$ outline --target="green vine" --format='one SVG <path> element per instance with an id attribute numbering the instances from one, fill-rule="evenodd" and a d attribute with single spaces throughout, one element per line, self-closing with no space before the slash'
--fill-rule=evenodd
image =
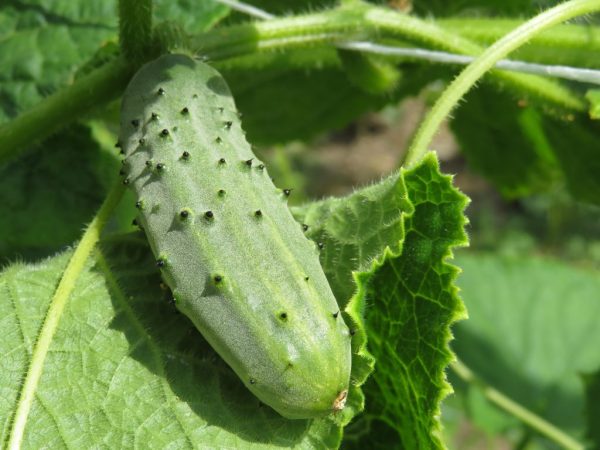
<path id="1" fill-rule="evenodd" d="M 483 52 L 483 47 L 455 32 L 446 30 L 432 22 L 364 3 L 351 2 L 334 9 L 312 14 L 274 19 L 262 22 L 224 27 L 192 37 L 190 43 L 192 50 L 220 65 L 249 67 L 264 60 L 264 55 L 303 50 L 303 63 L 316 65 L 321 63 L 324 55 L 331 59 L 334 44 L 360 39 L 381 40 L 397 40 L 456 53 L 475 55 Z M 40 141 L 83 115 L 91 109 L 118 97 L 139 65 L 125 58 L 118 58 L 49 97 L 33 108 L 0 128 L 0 162 L 5 162 L 36 141 Z M 526 95 L 552 107 L 573 112 L 585 112 L 588 105 L 581 95 L 552 80 L 530 75 L 492 71 L 490 77 L 520 95 Z M 139 32 L 133 33 L 133 25 L 121 27 L 121 40 L 125 54 L 133 51 L 138 44 L 129 41 L 128 34 L 132 40 L 153 41 L 146 36 L 149 21 L 139 22 Z M 122 1 L 122 24 L 126 24 L 125 14 L 133 14 L 133 2 Z"/>
<path id="2" fill-rule="evenodd" d="M 433 23 L 388 9 L 353 3 L 324 13 L 291 17 L 218 29 L 193 38 L 191 42 L 192 48 L 199 54 L 213 60 L 219 61 L 252 54 L 258 55 L 277 50 L 287 51 L 297 48 L 332 46 L 332 44 L 359 39 L 399 39 L 420 45 L 461 54 L 476 55 L 483 51 L 483 47 L 455 33 L 449 32 Z M 582 97 L 554 81 L 535 76 L 497 71 L 491 74 L 493 78 L 509 87 L 521 96 L 524 91 L 533 98 L 553 106 L 576 112 L 586 112 L 586 102 Z"/>
<path id="3" fill-rule="evenodd" d="M 560 64 L 581 67 L 597 68 L 597 56 L 600 51 L 600 29 L 591 25 L 567 24 L 569 25 L 558 25 L 547 31 L 539 33 L 530 40 L 527 45 L 514 52 L 518 59 L 524 59 L 534 62 L 553 64 Z M 436 20 L 436 23 L 445 30 L 476 42 L 482 45 L 489 45 L 497 40 L 523 23 L 523 20 L 492 18 L 453 18 Z"/>
<path id="4" fill-rule="evenodd" d="M 39 142 L 65 126 L 80 118 L 94 108 L 116 98 L 124 89 L 129 79 L 133 74 L 134 69 L 121 58 L 119 58 L 82 77 L 75 81 L 72 85 L 57 92 L 8 123 L 0 127 L 0 164 L 16 156 L 25 148 L 35 142 Z"/>
<path id="5" fill-rule="evenodd" d="M 461 73 L 447 88 L 432 108 L 419 128 L 405 157 L 403 166 L 411 167 L 423 158 L 427 151 L 432 139 L 442 123 L 461 99 L 487 71 L 493 68 L 497 61 L 504 58 L 512 51 L 516 49 L 540 32 L 554 25 L 578 16 L 591 13 L 600 10 L 600 0 L 572 0 L 550 9 L 529 20 L 491 46 L 466 68 Z"/>

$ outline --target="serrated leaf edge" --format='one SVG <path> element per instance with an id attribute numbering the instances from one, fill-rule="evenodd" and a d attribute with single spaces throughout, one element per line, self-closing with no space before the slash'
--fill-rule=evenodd
<path id="1" fill-rule="evenodd" d="M 362 386 L 374 370 L 376 362 L 374 357 L 368 350 L 368 342 L 364 316 L 365 298 L 368 284 L 378 270 L 390 260 L 400 257 L 403 251 L 406 221 L 412 217 L 416 209 L 412 200 L 408 195 L 408 190 L 405 183 L 405 177 L 423 164 L 431 164 L 442 179 L 452 185 L 453 176 L 442 174 L 439 169 L 439 164 L 435 152 L 428 152 L 419 165 L 409 169 L 401 168 L 397 175 L 400 188 L 405 192 L 409 210 L 401 212 L 400 223 L 402 230 L 403 239 L 397 243 L 397 249 L 386 246 L 381 254 L 368 262 L 362 269 L 351 272 L 357 288 L 344 310 L 354 321 L 358 325 L 357 336 L 357 348 L 354 354 L 369 361 L 371 368 L 370 372 L 360 380 L 356 380 L 356 387 Z M 445 333 L 443 351 L 446 358 L 446 368 L 457 359 L 449 344 L 454 337 L 451 331 L 451 326 L 457 322 L 468 318 L 468 313 L 464 304 L 459 296 L 459 289 L 454 283 L 461 271 L 459 267 L 447 262 L 455 257 L 453 249 L 468 246 L 468 235 L 463 231 L 463 238 L 449 245 L 440 261 L 448 270 L 452 271 L 450 289 L 451 296 L 456 299 L 461 308 L 452 315 Z M 434 416 L 437 427 L 430 432 L 442 443 L 441 408 L 441 402 L 454 391 L 448 380 L 444 369 L 438 376 L 437 383 L 441 388 L 438 396 L 435 400 L 435 406 Z M 454 187 L 455 192 L 460 195 L 460 207 L 464 211 L 470 202 L 469 198 Z M 463 221 L 459 226 L 464 230 L 469 221 L 463 214 Z M 360 408 L 364 411 L 364 401 Z"/>

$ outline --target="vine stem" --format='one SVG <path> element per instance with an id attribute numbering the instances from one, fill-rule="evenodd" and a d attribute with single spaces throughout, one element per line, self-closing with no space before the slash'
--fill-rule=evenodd
<path id="1" fill-rule="evenodd" d="M 124 187 L 120 179 L 111 190 L 97 214 L 87 228 L 69 261 L 61 279 L 53 295 L 42 326 L 33 350 L 30 363 L 18 397 L 17 405 L 11 428 L 8 444 L 9 450 L 17 450 L 21 448 L 28 417 L 43 370 L 45 360 L 53 338 L 70 295 L 80 274 L 84 268 L 87 260 L 99 239 L 102 230 L 112 212 L 122 197 Z"/>
<path id="2" fill-rule="evenodd" d="M 572 0 L 549 9 L 523 24 L 496 42 L 486 50 L 472 63 L 463 70 L 460 74 L 446 89 L 432 108 L 419 128 L 405 157 L 403 165 L 407 167 L 411 167 L 423 158 L 435 134 L 444 120 L 467 92 L 473 87 L 476 82 L 500 60 L 504 58 L 512 51 L 523 45 L 531 38 L 542 31 L 552 26 L 578 16 L 591 13 L 600 10 L 600 0 Z"/>
<path id="3" fill-rule="evenodd" d="M 237 58 L 252 54 L 270 53 L 280 50 L 291 50 L 295 48 L 328 47 L 351 41 L 370 39 L 398 39 L 423 46 L 461 54 L 480 55 L 484 50 L 481 46 L 455 33 L 449 32 L 430 22 L 385 8 L 358 3 L 344 4 L 336 9 L 314 14 L 287 17 L 248 24 L 237 25 L 208 32 L 192 39 L 191 46 L 200 55 L 214 61 L 226 60 L 229 67 Z M 526 94 L 559 109 L 580 112 L 587 112 L 587 104 L 581 96 L 553 80 L 535 76 L 498 71 L 493 73 L 493 78 L 520 95 Z"/>
<path id="4" fill-rule="evenodd" d="M 446 64 L 455 64 L 466 65 L 471 63 L 476 57 L 448 52 L 402 46 L 384 45 L 369 41 L 348 41 L 336 44 L 337 48 L 387 56 L 395 56 Z M 600 84 L 600 70 L 585 68 L 573 67 L 565 65 L 532 63 L 524 61 L 512 60 L 501 60 L 496 63 L 495 67 L 500 69 L 524 73 L 567 79 L 595 84 Z M 275 19 L 275 15 L 249 4 L 235 0 L 215 0 L 227 6 L 234 10 L 262 20 Z M 458 33 L 460 34 L 463 29 L 459 29 Z"/>
<path id="5" fill-rule="evenodd" d="M 43 140 L 64 126 L 80 118 L 94 108 L 116 98 L 125 87 L 135 69 L 121 57 L 78 79 L 70 86 L 57 92 L 5 125 L 0 126 L 0 163 L 15 156 L 28 145 L 34 142 Z"/>
<path id="6" fill-rule="evenodd" d="M 143 61 L 152 45 L 153 41 L 152 36 L 152 0 L 119 0 L 119 36 L 120 46 L 124 55 L 128 59 L 139 62 Z"/>
<path id="7" fill-rule="evenodd" d="M 484 51 L 482 47 L 470 40 L 427 21 L 391 10 L 366 4 L 352 3 L 331 10 L 300 16 L 287 17 L 256 23 L 230 26 L 216 29 L 192 38 L 190 44 L 196 52 L 215 61 L 227 60 L 233 66 L 240 56 L 259 58 L 261 53 L 289 51 L 298 48 L 320 47 L 325 48 L 344 42 L 368 39 L 398 39 L 427 47 L 463 54 L 477 55 Z M 0 126 L 0 163 L 19 154 L 23 149 L 35 142 L 42 140 L 66 125 L 84 116 L 89 110 L 117 97 L 123 90 L 140 63 L 122 57 L 108 63 L 64 88 L 7 124 Z M 524 74 L 494 72 L 493 76 L 519 95 L 528 95 L 560 109 L 578 112 L 587 111 L 587 105 L 582 96 L 551 80 Z M 313 63 L 320 64 L 321 60 L 316 56 Z"/>
<path id="8" fill-rule="evenodd" d="M 467 383 L 478 385 L 482 390 L 485 397 L 497 406 L 509 413 L 540 433 L 569 450 L 585 450 L 583 445 L 550 423 L 509 398 L 499 391 L 489 386 L 479 378 L 463 363 L 459 360 L 455 360 L 450 366 L 457 375 Z"/>
<path id="9" fill-rule="evenodd" d="M 535 36 L 528 45 L 518 51 L 529 61 L 596 68 L 595 56 L 600 52 L 600 29 L 590 24 L 568 24 L 558 25 Z M 501 38 L 509 32 L 521 25 L 524 21 L 519 19 L 481 18 L 443 18 L 435 21 L 438 25 L 447 30 L 477 42 L 481 45 L 489 45 Z"/>

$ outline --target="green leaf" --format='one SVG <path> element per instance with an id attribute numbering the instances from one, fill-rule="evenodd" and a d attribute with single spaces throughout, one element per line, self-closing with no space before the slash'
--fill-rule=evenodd
<path id="1" fill-rule="evenodd" d="M 577 373 L 595 371 L 600 365 L 600 356 L 596 343 L 600 341 L 600 328 L 596 325 L 600 311 L 600 276 L 595 271 L 571 267 L 558 262 L 533 258 L 504 258 L 492 255 L 462 255 L 457 261 L 464 272 L 457 280 L 471 319 L 456 326 L 456 339 L 453 346 L 461 360 L 487 383 L 557 426 L 579 437 L 583 431 L 583 389 Z"/>
<path id="2" fill-rule="evenodd" d="M 518 197 L 546 189 L 561 175 L 542 127 L 542 114 L 532 106 L 520 106 L 516 100 L 486 84 L 483 84 L 466 96 L 465 101 L 455 112 L 451 127 L 470 166 L 491 181 L 507 197 Z"/>
<path id="3" fill-rule="evenodd" d="M 10 0 L 0 3 L 0 101 L 0 124 L 36 104 L 49 94 L 72 82 L 77 69 L 93 56 L 97 49 L 109 42 L 117 42 L 117 0 L 94 1 L 52 0 L 37 0 L 26 2 Z M 211 0 L 181 1 L 161 0 L 155 2 L 155 16 L 157 20 L 179 20 L 189 32 L 204 31 L 227 14 L 229 9 Z"/>
<path id="4" fill-rule="evenodd" d="M 298 139 L 307 139 L 327 130 L 342 127 L 366 111 L 379 109 L 388 102 L 386 98 L 381 96 L 372 96 L 353 85 L 346 77 L 343 71 L 333 68 L 307 71 L 282 68 L 255 70 L 250 78 L 247 71 L 229 72 L 224 73 L 235 97 L 237 106 L 244 116 L 244 128 L 247 132 L 250 141 L 263 144 L 283 143 Z"/>
<path id="5" fill-rule="evenodd" d="M 373 186 L 360 190 L 346 198 L 325 200 L 296 211 L 297 217 L 309 226 L 309 236 L 325 244 L 322 254 L 322 264 L 339 302 L 343 304 L 352 297 L 346 311 L 361 312 L 365 314 L 369 348 L 377 360 L 375 372 L 364 387 L 367 400 L 364 419 L 349 428 L 351 434 L 345 442 L 349 448 L 389 448 L 401 442 L 403 448 L 445 448 L 440 440 L 439 409 L 441 400 L 451 390 L 443 373 L 452 356 L 447 344 L 451 337 L 449 326 L 464 315 L 464 309 L 453 284 L 457 269 L 444 261 L 451 256 L 451 248 L 466 244 L 464 209 L 468 200 L 452 186 L 450 177 L 441 175 L 434 155 L 430 154 L 415 168 L 402 171 Z"/>
<path id="6" fill-rule="evenodd" d="M 568 189 L 575 199 L 586 202 L 600 205 L 600 162 L 598 141 L 600 134 L 600 123 L 584 117 L 579 117 L 577 121 L 548 118 L 545 125 L 545 130 L 555 155 L 563 172 Z"/>
<path id="7" fill-rule="evenodd" d="M 29 153 L 5 166 L 0 167 L 0 252 L 0 259 L 13 259 L 17 257 L 31 259 L 47 255 L 79 238 L 82 228 L 93 216 L 108 191 L 107 183 L 117 177 L 119 166 L 116 156 L 105 153 L 94 141 L 87 127 L 75 126 L 43 142 L 38 151 Z"/>
<path id="8" fill-rule="evenodd" d="M 498 92 L 485 84 L 466 96 L 466 101 L 456 112 L 451 126 L 470 165 L 487 178 L 507 197 L 519 197 L 542 191 L 547 191 L 564 181 L 575 200 L 600 204 L 600 159 L 598 155 L 598 136 L 600 132 L 600 124 L 582 115 L 561 118 L 541 112 L 537 107 L 520 104 L 505 93 Z"/>
<path id="9" fill-rule="evenodd" d="M 586 436 L 590 442 L 590 448 L 596 450 L 600 449 L 600 429 L 598 425 L 600 422 L 600 369 L 596 372 L 588 375 L 584 375 L 583 378 L 585 384 L 586 398 L 585 416 L 586 420 Z"/>
<path id="10" fill-rule="evenodd" d="M 78 278 L 43 364 L 43 373 L 34 393 L 35 397 L 26 423 L 22 448 L 87 448 L 95 446 L 109 448 L 273 448 L 286 447 L 318 449 L 336 448 L 341 438 L 341 428 L 333 418 L 314 420 L 286 420 L 257 400 L 213 351 L 186 318 L 177 312 L 170 302 L 171 294 L 161 287 L 160 278 L 145 239 L 139 235 L 128 235 L 116 240 L 106 241 Z M 71 255 L 70 251 L 34 265 L 14 264 L 0 274 L 0 310 L 3 338 L 0 342 L 0 389 L 3 393 L 0 403 L 1 442 L 5 445 L 12 431 L 11 425 L 22 381 L 31 361 L 31 352 L 58 281 Z"/>
<path id="11" fill-rule="evenodd" d="M 283 143 L 295 140 L 306 140 L 331 129 L 341 128 L 368 111 L 375 111 L 408 95 L 414 94 L 439 74 L 437 70 L 428 70 L 422 66 L 406 66 L 410 70 L 401 78 L 395 90 L 385 93 L 370 94 L 356 84 L 341 67 L 336 55 L 332 53 L 334 60 L 328 53 L 325 67 L 307 70 L 307 67 L 297 68 L 298 62 L 288 61 L 295 55 L 280 55 L 263 67 L 245 67 L 238 69 L 219 68 L 227 80 L 233 92 L 238 108 L 244 115 L 244 128 L 247 132 L 250 141 L 263 144 Z M 248 68 L 252 69 L 252 77 L 248 77 Z M 314 61 L 306 64 L 314 65 Z"/>
<path id="12" fill-rule="evenodd" d="M 116 2 L 111 1 L 93 2 L 39 0 L 32 2 L 19 2 L 10 0 L 0 5 L 0 21 L 3 31 L 0 43 L 0 124 L 37 103 L 59 87 L 69 83 L 76 69 L 104 42 L 116 37 Z"/>

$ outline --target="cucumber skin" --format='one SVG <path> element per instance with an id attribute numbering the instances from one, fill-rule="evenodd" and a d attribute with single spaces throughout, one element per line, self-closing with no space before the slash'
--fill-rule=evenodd
<path id="1" fill-rule="evenodd" d="M 342 409 L 350 380 L 351 358 L 351 337 L 319 262 L 317 246 L 304 236 L 302 228 L 293 218 L 287 206 L 286 194 L 274 186 L 263 165 L 257 160 L 245 138 L 232 96 L 224 79 L 212 67 L 183 55 L 165 55 L 143 66 L 127 87 L 122 101 L 120 142 L 125 154 L 124 166 L 128 183 L 138 197 L 139 217 L 165 280 L 173 292 L 177 308 L 189 318 L 212 346 L 231 367 L 251 392 L 286 418 L 301 419 L 323 416 Z"/>

